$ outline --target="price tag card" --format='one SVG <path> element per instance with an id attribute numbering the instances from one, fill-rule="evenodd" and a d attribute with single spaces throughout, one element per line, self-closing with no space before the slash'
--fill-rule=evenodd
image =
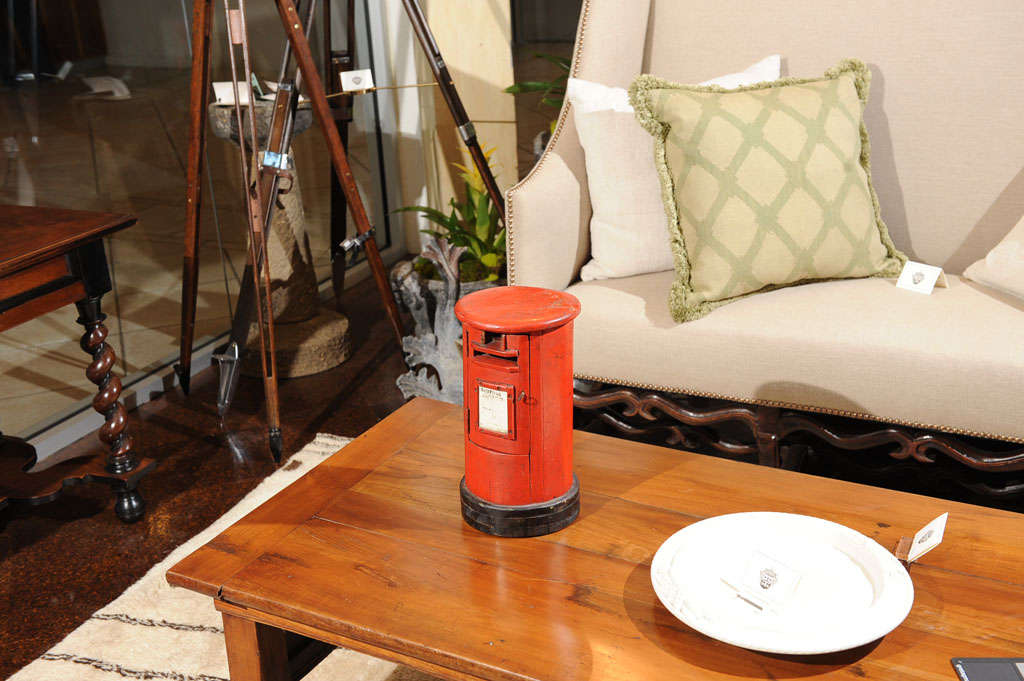
<path id="1" fill-rule="evenodd" d="M 480 430 L 507 435 L 509 431 L 508 414 L 509 395 L 504 391 L 478 385 L 478 426 Z"/>
<path id="2" fill-rule="evenodd" d="M 235 101 L 234 90 L 234 84 L 229 80 L 224 82 L 213 82 L 212 85 L 214 90 L 215 104 L 219 106 L 227 106 L 234 105 Z M 239 104 L 243 106 L 248 106 L 248 91 L 243 82 L 238 85 L 239 98 Z"/>
<path id="3" fill-rule="evenodd" d="M 370 69 L 364 69 L 360 70 L 346 71 L 340 73 L 340 77 L 342 90 L 346 92 L 367 90 L 374 87 L 373 77 Z"/>
<path id="4" fill-rule="evenodd" d="M 944 513 L 929 523 L 915 534 L 912 544 L 908 552 L 907 563 L 913 562 L 918 559 L 941 543 L 943 539 L 948 513 Z"/>
<path id="5" fill-rule="evenodd" d="M 907 261 L 902 270 L 897 282 L 897 287 L 924 294 L 931 294 L 934 287 L 948 288 L 948 283 L 942 268 L 912 261 Z"/>
<path id="6" fill-rule="evenodd" d="M 801 578 L 801 572 L 760 551 L 754 551 L 739 570 L 722 577 L 722 581 L 736 591 L 738 596 L 759 609 L 778 611 L 793 594 Z"/>

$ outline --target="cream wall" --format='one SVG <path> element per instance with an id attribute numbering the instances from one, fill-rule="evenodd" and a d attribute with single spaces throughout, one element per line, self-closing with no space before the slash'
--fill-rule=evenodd
<path id="1" fill-rule="evenodd" d="M 381 91 L 380 96 L 388 98 L 395 111 L 395 148 L 398 160 L 397 174 L 399 186 L 395 188 L 398 196 L 393 202 L 395 206 L 420 205 L 428 203 L 423 144 L 423 118 L 421 114 L 421 92 L 427 88 L 405 88 Z M 387 73 L 375 73 L 375 82 L 380 85 L 391 85 L 421 82 L 418 63 L 421 52 L 400 0 L 386 0 L 382 4 L 382 15 L 386 37 L 384 48 L 389 56 Z M 412 251 L 419 251 L 419 229 L 427 226 L 413 213 L 400 213 L 393 216 L 394 224 L 402 226 L 405 246 Z"/>

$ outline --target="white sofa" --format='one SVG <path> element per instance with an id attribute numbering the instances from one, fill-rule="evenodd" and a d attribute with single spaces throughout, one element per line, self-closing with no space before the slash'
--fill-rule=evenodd
<path id="1" fill-rule="evenodd" d="M 641 71 L 684 83 L 739 69 L 767 53 L 782 53 L 785 75 L 817 76 L 844 56 L 867 62 L 874 76 L 866 118 L 872 146 L 872 171 L 883 214 L 896 244 L 913 259 L 945 267 L 950 286 L 926 296 L 896 288 L 893 280 L 861 279 L 803 285 L 761 294 L 721 307 L 700 320 L 679 325 L 671 320 L 666 302 L 673 272 L 581 283 L 577 273 L 588 258 L 590 202 L 583 156 L 568 103 L 562 110 L 547 150 L 530 174 L 507 192 L 509 283 L 569 290 L 583 303 L 575 329 L 575 373 L 578 378 L 632 388 L 620 393 L 620 410 L 654 419 L 657 403 L 644 396 L 652 392 L 721 398 L 749 406 L 747 422 L 766 426 L 756 437 L 774 446 L 815 411 L 910 427 L 891 436 L 895 455 L 930 459 L 927 448 L 938 449 L 977 469 L 1024 469 L 1024 448 L 996 447 L 996 460 L 976 450 L 978 443 L 939 435 L 978 436 L 1024 444 L 1024 303 L 956 276 L 998 242 L 1024 214 L 1024 95 L 1019 72 L 1024 62 L 1024 15 L 1017 0 L 888 0 L 749 3 L 742 0 L 584 0 L 574 52 L 573 76 L 625 88 Z M 796 412 L 786 430 L 772 429 L 788 409 Z"/>

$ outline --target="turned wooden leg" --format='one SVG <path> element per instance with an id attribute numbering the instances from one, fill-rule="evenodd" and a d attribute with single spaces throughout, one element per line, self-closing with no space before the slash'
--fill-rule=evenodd
<path id="1" fill-rule="evenodd" d="M 137 462 L 132 452 L 133 442 L 131 436 L 126 432 L 127 420 L 127 411 L 119 401 L 122 385 L 119 377 L 111 371 L 117 359 L 112 347 L 105 342 L 109 332 L 103 323 L 106 317 L 100 310 L 100 296 L 92 296 L 77 302 L 76 306 L 79 312 L 78 323 L 86 328 L 80 342 L 80 347 L 93 358 L 86 370 L 87 378 L 99 388 L 92 402 L 94 409 L 104 417 L 105 422 L 99 431 L 98 438 L 109 448 L 105 468 L 109 474 L 122 475 L 136 469 Z M 119 482 L 113 485 L 116 495 L 115 512 L 122 521 L 130 522 L 140 519 L 144 512 L 144 501 L 132 482 Z"/>
<path id="2" fill-rule="evenodd" d="M 231 681 L 290 681 L 287 646 L 285 631 L 222 612 L 226 647 Z"/>
<path id="3" fill-rule="evenodd" d="M 756 410 L 756 420 L 757 430 L 756 435 L 758 450 L 758 464 L 778 468 L 781 464 L 779 437 L 777 432 L 780 409 L 772 407 L 758 406 Z"/>

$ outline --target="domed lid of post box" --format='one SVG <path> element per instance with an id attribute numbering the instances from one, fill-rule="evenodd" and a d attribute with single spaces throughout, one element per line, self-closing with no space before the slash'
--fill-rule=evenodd
<path id="1" fill-rule="evenodd" d="M 581 305 L 575 297 L 567 293 L 543 288 L 520 286 L 505 286 L 476 291 L 460 299 L 455 306 L 455 314 L 461 322 L 486 331 L 504 333 L 528 333 L 548 330 L 562 326 L 574 319 L 580 313 Z"/>

